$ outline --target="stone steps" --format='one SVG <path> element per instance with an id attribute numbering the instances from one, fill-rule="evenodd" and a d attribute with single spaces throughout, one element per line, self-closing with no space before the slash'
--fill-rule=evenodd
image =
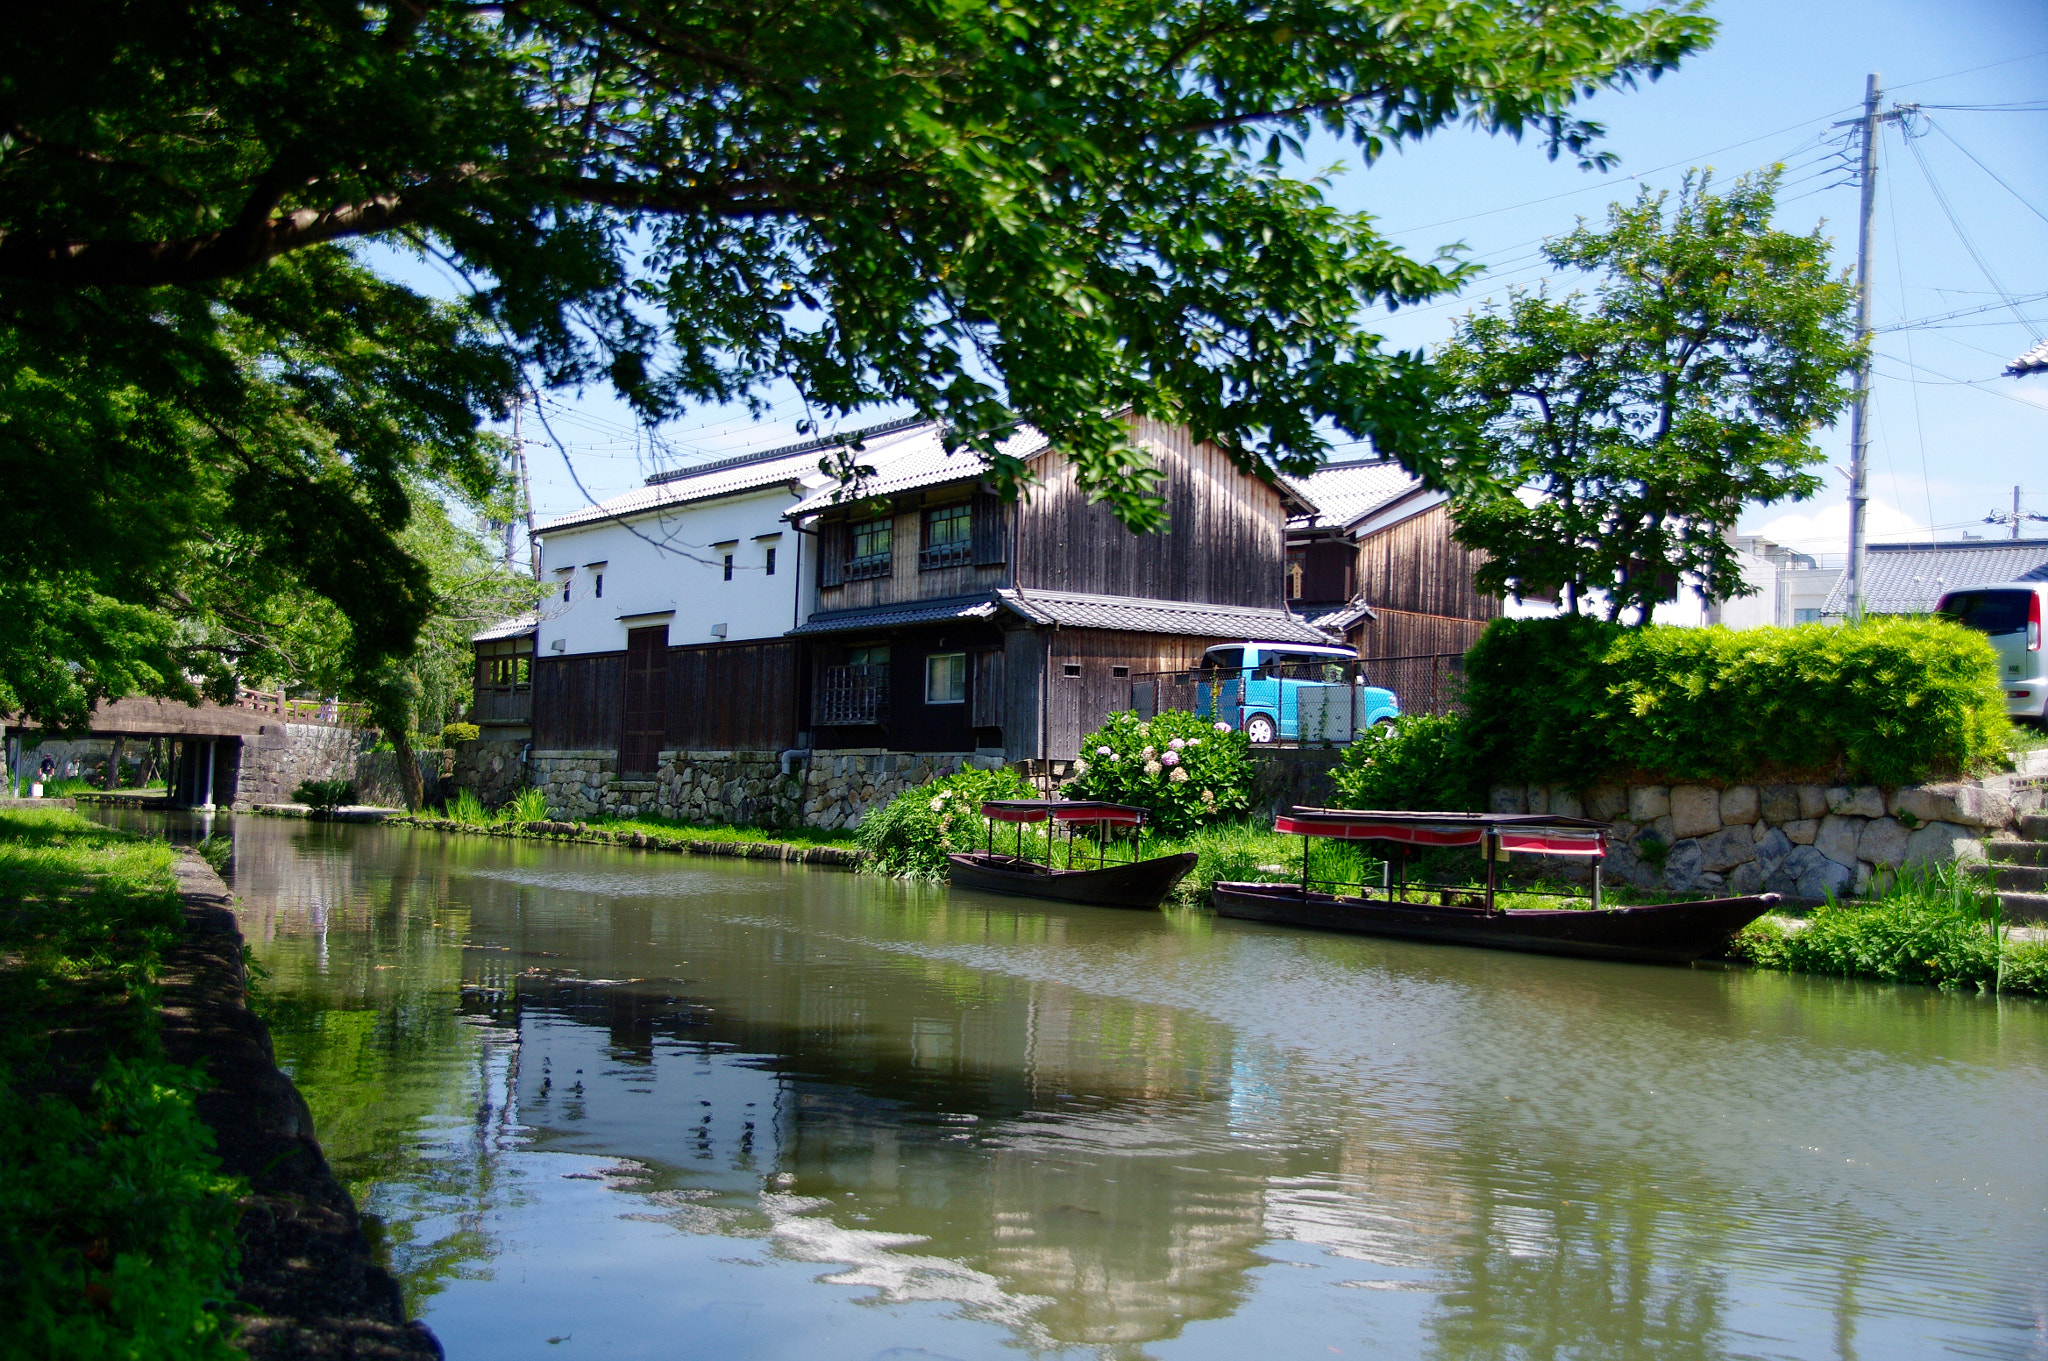
<path id="1" fill-rule="evenodd" d="M 1990 839 L 1985 844 L 1988 859 L 1995 864 L 2024 865 L 2048 865 L 2048 841 L 2035 841 L 2012 839 Z"/>
<path id="2" fill-rule="evenodd" d="M 1987 866 L 1994 889 L 2002 893 L 2007 892 L 2034 894 L 2048 893 L 2048 866 L 1999 863 Z"/>
<path id="3" fill-rule="evenodd" d="M 1998 895 L 2007 922 L 2023 924 L 2048 923 L 2048 893 L 2036 892 L 2000 891 Z"/>
<path id="4" fill-rule="evenodd" d="M 2019 816 L 2019 825 L 2022 838 L 2033 841 L 2048 841 L 2048 813 L 2030 813 Z"/>

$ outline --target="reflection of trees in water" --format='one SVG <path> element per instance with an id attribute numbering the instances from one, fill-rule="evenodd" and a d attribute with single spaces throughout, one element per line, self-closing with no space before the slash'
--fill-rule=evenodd
<path id="1" fill-rule="evenodd" d="M 448 1148 L 421 1135 L 467 1121 L 483 1093 L 503 1085 L 487 1073 L 494 1059 L 490 1037 L 456 1012 L 469 912 L 448 901 L 432 878 L 420 872 L 417 847 L 403 844 L 388 859 L 351 853 L 358 831 L 246 818 L 237 829 L 236 882 L 243 931 L 268 979 L 259 979 L 256 1003 L 270 1027 L 278 1058 L 305 1096 L 327 1159 L 365 1210 L 367 1223 L 415 1309 L 450 1277 L 475 1271 L 491 1252 L 473 1222 L 428 1241 L 420 1227 L 453 1204 L 481 1204 L 491 1175 L 487 1158 L 450 1157 Z"/>
<path id="2" fill-rule="evenodd" d="M 1424 1327 L 1440 1355 L 1718 1355 L 1758 1290 L 1729 1280 L 1769 1279 L 1836 1316 L 1838 1350 L 1853 1348 L 1858 1318 L 1896 1301 L 1896 1264 L 1876 1306 L 1859 1262 L 1790 1261 L 1913 1231 L 1818 1199 L 1777 1218 L 1744 1200 L 1797 1174 L 1729 1175 L 1745 1151 L 1673 1130 L 1668 1106 L 1642 1145 L 1616 1124 L 1652 1073 L 1685 1072 L 1699 1101 L 1755 1076 L 1743 1034 L 1782 1036 L 1824 1065 L 1845 1047 L 1935 1063 L 1948 1051 L 1995 1067 L 2000 1042 L 1990 1009 L 1930 994 L 1903 1028 L 1883 1008 L 1790 993 L 1833 984 L 1733 977 L 1721 988 L 1674 984 L 1676 973 L 1543 967 L 1472 951 L 1413 955 L 1357 1015 L 1286 1014 L 1313 1033 L 1267 1040 L 1193 1009 L 1121 996 L 1243 943 L 1088 914 L 978 908 L 971 900 L 781 867 L 648 861 L 578 848 L 303 829 L 273 823 L 237 847 L 286 1059 L 298 1070 L 332 1156 L 389 1224 L 392 1253 L 415 1307 L 447 1280 L 487 1269 L 487 1215 L 517 1202 L 517 1147 L 634 1160 L 639 1170 L 606 1178 L 631 1212 L 688 1233 L 754 1238 L 882 1301 L 952 1301 L 1031 1347 L 1086 1346 L 1125 1356 L 1240 1308 L 1268 1241 L 1311 1243 L 1438 1296 Z M 1567 1045 L 1614 1058 L 1569 1091 L 1528 1084 Z M 1357 971 L 1360 946 L 1320 936 L 1288 944 L 1289 966 Z M 1346 1066 L 1346 1049 L 1400 1051 L 1402 1065 Z M 1488 1045 L 1501 1016 L 1513 1017 L 1513 1040 Z"/>

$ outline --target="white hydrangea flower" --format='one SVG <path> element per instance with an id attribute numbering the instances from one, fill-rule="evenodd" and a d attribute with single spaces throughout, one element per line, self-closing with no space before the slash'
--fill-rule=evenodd
<path id="1" fill-rule="evenodd" d="M 1169 781 L 1178 784 L 1187 782 L 1189 778 L 1187 772 L 1183 769 L 1176 768 L 1169 774 Z"/>
<path id="2" fill-rule="evenodd" d="M 1215 798 L 1213 790 L 1205 788 L 1200 792 L 1200 796 L 1205 805 L 1212 806 L 1215 804 Z"/>
<path id="3" fill-rule="evenodd" d="M 944 808 L 946 801 L 946 796 L 942 795 L 933 798 L 930 802 L 930 807 L 932 811 L 940 811 Z"/>
<path id="4" fill-rule="evenodd" d="M 1195 739 L 1190 739 L 1188 743 L 1188 747 L 1199 747 L 1202 743 L 1202 739 L 1197 738 Z"/>
<path id="5" fill-rule="evenodd" d="M 1111 747 L 1105 745 L 1097 747 L 1097 755 L 1105 757 L 1109 757 L 1114 754 Z"/>
<path id="6" fill-rule="evenodd" d="M 1076 776 L 1086 775 L 1090 769 L 1090 765 L 1088 761 L 1084 759 L 1079 759 L 1074 763 L 1073 772 Z"/>
<path id="7" fill-rule="evenodd" d="M 1140 755 L 1144 760 L 1149 762 L 1155 759 L 1157 755 L 1156 749 L 1152 746 L 1148 744 L 1141 751 Z"/>
<path id="8" fill-rule="evenodd" d="M 1148 760 L 1143 767 L 1145 775 L 1155 777 L 1159 775 L 1163 768 L 1157 760 Z"/>

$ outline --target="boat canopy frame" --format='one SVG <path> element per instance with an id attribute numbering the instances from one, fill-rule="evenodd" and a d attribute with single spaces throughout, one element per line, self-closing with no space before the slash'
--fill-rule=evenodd
<path id="1" fill-rule="evenodd" d="M 1389 901 L 1407 901 L 1406 859 L 1418 849 L 1480 848 L 1486 867 L 1484 906 L 1489 913 L 1503 910 L 1496 907 L 1496 864 L 1515 853 L 1556 855 L 1589 859 L 1591 871 L 1591 907 L 1601 907 L 1601 863 L 1607 852 L 1608 825 L 1590 819 L 1540 814 L 1474 813 L 1398 810 L 1353 810 L 1297 806 L 1275 818 L 1275 832 L 1303 836 L 1302 895 L 1308 899 L 1313 883 L 1340 889 L 1349 884 L 1310 878 L 1307 845 L 1311 838 L 1388 842 L 1401 849 L 1383 862 L 1382 890 Z M 1522 890 L 1540 896 L 1577 897 L 1557 890 Z M 1464 886 L 1435 886 L 1455 890 Z"/>
<path id="2" fill-rule="evenodd" d="M 992 857 L 996 822 L 1012 822 L 1017 828 L 1016 860 L 1022 862 L 1022 833 L 1024 825 L 1040 823 L 1082 825 L 1093 825 L 1097 831 L 1095 864 L 1103 868 L 1113 863 L 1136 863 L 1142 832 L 1151 819 L 1147 809 L 1100 801 L 1033 799 L 984 801 L 980 809 L 988 828 L 987 851 Z M 1108 855 L 1109 845 L 1108 828 L 1132 828 L 1131 853 L 1127 862 L 1112 862 Z M 1073 870 L 1076 838 L 1071 832 L 1067 837 L 1067 870 Z M 1054 838 L 1048 834 L 1046 864 L 1049 871 L 1053 866 Z"/>

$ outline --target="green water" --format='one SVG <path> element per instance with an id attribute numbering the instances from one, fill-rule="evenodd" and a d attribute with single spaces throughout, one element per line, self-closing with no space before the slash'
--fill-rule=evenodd
<path id="1" fill-rule="evenodd" d="M 233 823 L 242 924 L 261 964 L 279 1055 L 311 1101 L 327 1152 L 374 1218 L 410 1301 L 456 1357 L 1531 1357 L 2048 1357 L 2048 1006 L 1787 976 L 1554 960 L 1292 932 L 1187 916 L 1050 908 L 816 869 L 244 818 Z"/>

